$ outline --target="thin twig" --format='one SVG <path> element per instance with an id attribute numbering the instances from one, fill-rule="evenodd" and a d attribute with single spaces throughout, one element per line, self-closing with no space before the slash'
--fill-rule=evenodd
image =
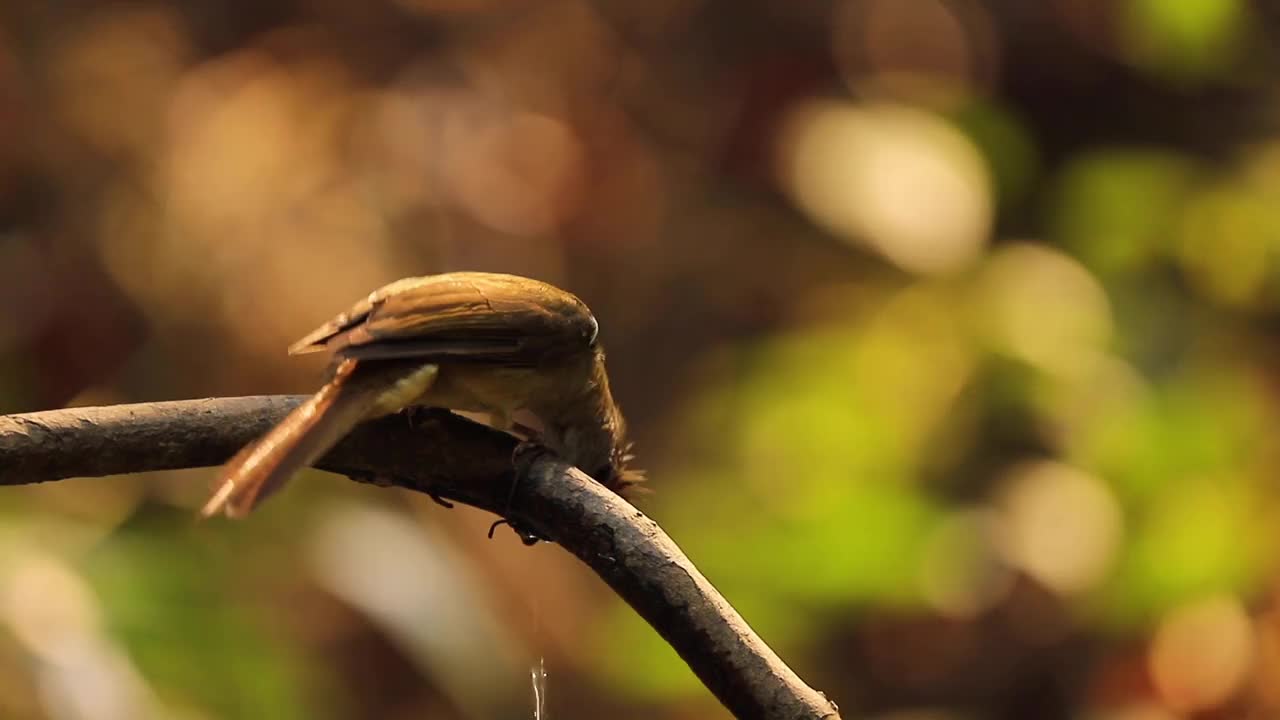
<path id="1" fill-rule="evenodd" d="M 522 463 L 518 483 L 511 461 L 515 438 L 444 411 L 387 417 L 361 426 L 316 465 L 361 480 L 374 479 L 507 515 L 516 524 L 558 543 L 588 565 L 667 640 L 711 691 L 737 718 L 819 719 L 840 717 L 833 703 L 803 683 L 752 630 L 658 526 L 636 508 L 569 465 L 546 453 Z M 0 417 L 0 485 L 17 485 L 67 478 L 218 465 L 283 417 L 302 398 L 294 396 L 256 396 L 66 409 Z"/>

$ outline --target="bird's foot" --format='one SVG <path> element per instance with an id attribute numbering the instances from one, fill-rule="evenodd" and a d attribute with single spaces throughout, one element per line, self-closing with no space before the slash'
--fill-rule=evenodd
<path id="1" fill-rule="evenodd" d="M 494 522 L 489 529 L 488 536 L 491 540 L 497 528 L 504 524 L 510 526 L 524 544 L 530 546 L 545 538 L 519 521 L 510 519 L 511 511 L 520 480 L 527 475 L 534 461 L 550 452 L 546 447 L 532 440 L 525 440 L 516 445 L 511 456 L 513 471 L 512 479 L 503 511 L 504 518 Z M 522 426 L 524 431 L 532 431 L 528 428 Z"/>
<path id="2" fill-rule="evenodd" d="M 493 539 L 495 533 L 498 527 L 505 525 L 510 526 L 525 546 L 531 546 L 536 544 L 540 541 L 548 540 L 533 531 L 528 529 L 517 521 L 513 521 L 508 519 L 503 518 L 498 520 L 491 524 L 487 534 L 488 539 Z"/>
<path id="3" fill-rule="evenodd" d="M 521 441 L 514 448 L 511 455 L 511 461 L 517 480 L 529 473 L 534 462 L 546 455 L 551 454 L 550 450 L 538 440 L 536 436 L 533 438 Z"/>

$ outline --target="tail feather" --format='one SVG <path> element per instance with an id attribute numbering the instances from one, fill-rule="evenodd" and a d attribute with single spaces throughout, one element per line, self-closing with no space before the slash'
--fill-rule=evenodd
<path id="1" fill-rule="evenodd" d="M 216 484 L 217 488 L 199 514 L 207 518 L 224 511 L 228 517 L 243 517 L 260 501 L 282 486 L 295 473 L 320 458 L 360 422 L 372 416 L 400 409 L 382 406 L 381 399 L 403 379 L 404 373 L 390 373 L 384 369 L 360 372 L 358 361 L 347 359 L 339 363 L 331 379 L 319 391 L 296 408 L 262 438 L 244 448 L 226 464 Z"/>

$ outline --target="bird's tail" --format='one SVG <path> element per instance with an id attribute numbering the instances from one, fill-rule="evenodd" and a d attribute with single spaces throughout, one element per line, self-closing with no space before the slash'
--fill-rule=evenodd
<path id="1" fill-rule="evenodd" d="M 426 391 L 434 380 L 437 369 L 434 365 L 419 366 L 411 372 L 389 372 L 386 366 L 362 365 L 355 359 L 345 359 L 338 363 L 330 380 L 316 393 L 296 408 L 264 436 L 244 448 L 227 463 L 215 484 L 215 491 L 199 513 L 206 518 L 221 513 L 231 517 L 242 517 L 252 510 L 258 502 L 277 490 L 298 471 L 316 461 L 363 420 L 402 409 L 404 402 L 390 403 L 389 398 L 397 400 L 405 394 L 401 388 L 411 376 L 416 390 Z"/>

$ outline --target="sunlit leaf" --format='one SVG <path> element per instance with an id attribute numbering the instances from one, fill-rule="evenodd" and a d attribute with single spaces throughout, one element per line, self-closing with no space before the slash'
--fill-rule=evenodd
<path id="1" fill-rule="evenodd" d="M 1051 219 L 1054 237 L 1090 266 L 1106 274 L 1140 269 L 1171 244 L 1171 233 L 1180 206 L 1194 177 L 1195 165 L 1187 158 L 1169 151 L 1130 149 L 1114 149 L 1077 156 L 1061 173 Z"/>
<path id="2" fill-rule="evenodd" d="M 1237 56 L 1242 46 L 1249 16 L 1247 4 L 1242 0 L 1127 0 L 1122 15 L 1126 51 L 1133 60 L 1152 71 L 1167 78 L 1182 81 L 1194 81 L 1211 77 L 1226 69 Z"/>

